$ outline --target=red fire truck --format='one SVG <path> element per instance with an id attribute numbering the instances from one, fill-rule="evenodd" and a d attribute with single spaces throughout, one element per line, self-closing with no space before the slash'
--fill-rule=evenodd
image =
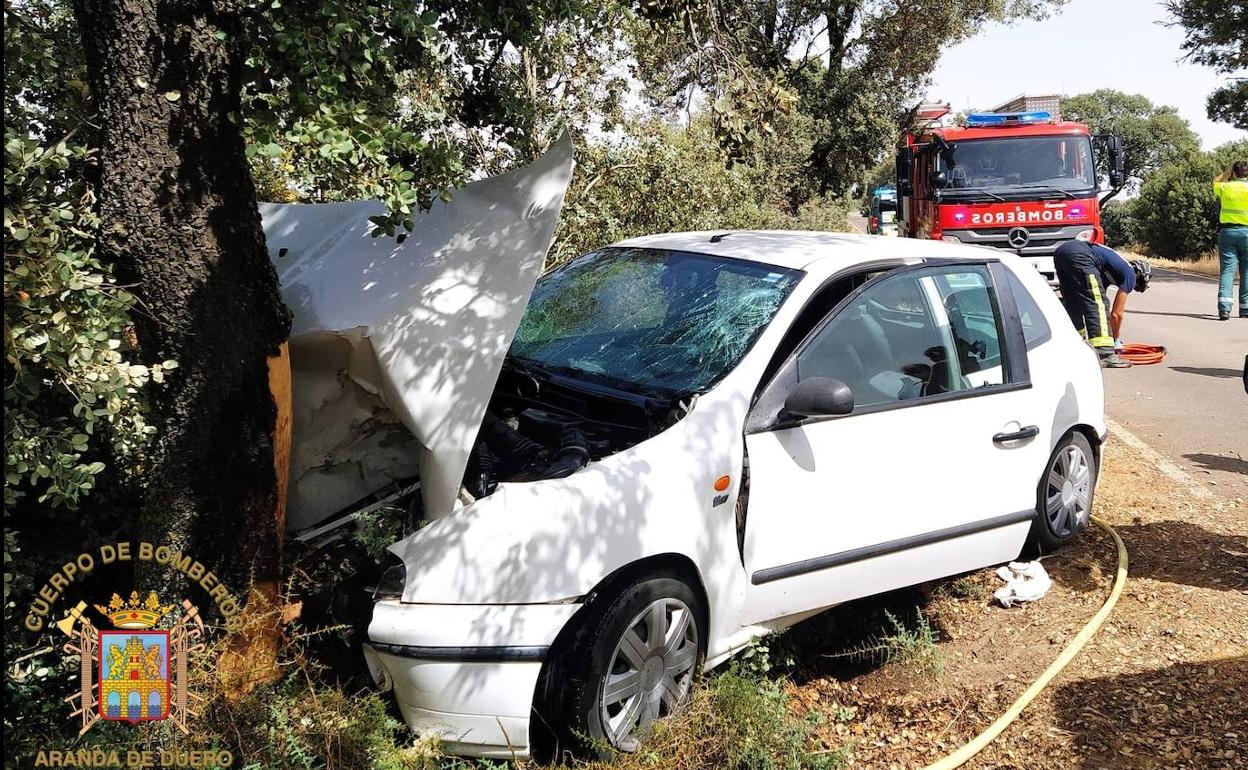
<path id="1" fill-rule="evenodd" d="M 1099 151 L 1108 153 L 1109 186 L 1120 189 L 1124 181 L 1121 138 L 1113 136 L 1092 136 L 1086 125 L 1060 120 L 1047 111 L 969 113 L 963 126 L 944 126 L 937 124 L 949 111 L 948 104 L 920 105 L 917 115 L 923 127 L 904 136 L 898 146 L 896 164 L 901 236 L 937 239 L 1009 249 L 1032 262 L 1051 283 L 1055 283 L 1052 254 L 1062 241 L 1076 239 L 1101 243 L 1099 187 L 1094 158 L 1094 137 Z"/>

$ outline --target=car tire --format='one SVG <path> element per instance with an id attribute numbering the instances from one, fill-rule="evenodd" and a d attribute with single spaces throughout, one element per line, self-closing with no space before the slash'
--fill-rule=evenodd
<path id="1" fill-rule="evenodd" d="M 1039 555 L 1050 553 L 1067 544 L 1089 526 L 1098 472 L 1097 458 L 1087 437 L 1075 430 L 1063 437 L 1051 454 L 1038 484 L 1036 510 L 1028 542 L 1030 552 Z"/>
<path id="2" fill-rule="evenodd" d="M 668 715 L 688 698 L 694 679 L 705 656 L 707 617 L 705 605 L 699 593 L 680 577 L 664 573 L 631 584 L 609 597 L 598 598 L 578 623 L 574 634 L 554 652 L 547 678 L 549 691 L 558 691 L 557 697 L 549 699 L 542 718 L 558 738 L 557 755 L 569 750 L 578 755 L 607 759 L 617 752 L 635 752 L 655 719 Z"/>

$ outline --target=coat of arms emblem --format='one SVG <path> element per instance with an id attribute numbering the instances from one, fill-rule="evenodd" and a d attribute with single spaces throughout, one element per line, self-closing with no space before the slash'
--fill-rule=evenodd
<path id="1" fill-rule="evenodd" d="M 115 630 L 98 630 L 83 614 L 87 604 L 81 601 L 57 626 L 71 638 L 64 648 L 67 653 L 81 655 L 80 691 L 66 699 L 74 706 L 73 716 L 81 716 L 80 734 L 85 733 L 100 719 L 133 723 L 170 719 L 184 732 L 189 732 L 186 722 L 199 698 L 187 689 L 189 653 L 202 649 L 203 623 L 195 606 L 184 600 L 180 617 L 169 629 L 156 629 L 157 625 L 174 610 L 174 605 L 162 605 L 156 593 L 151 591 L 144 599 L 134 590 L 126 601 L 115 593 L 107 606 L 94 605 L 112 624 Z"/>

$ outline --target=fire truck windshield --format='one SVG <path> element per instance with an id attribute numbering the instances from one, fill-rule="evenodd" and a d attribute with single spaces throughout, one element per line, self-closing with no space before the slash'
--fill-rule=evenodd
<path id="1" fill-rule="evenodd" d="M 1025 193 L 1068 196 L 1075 191 L 1089 192 L 1097 188 L 1089 137 L 1075 136 L 1022 136 L 957 141 L 951 150 L 942 153 L 941 164 L 948 180 L 944 195 L 960 197 L 986 194 L 994 198 L 1004 194 L 1018 195 Z"/>

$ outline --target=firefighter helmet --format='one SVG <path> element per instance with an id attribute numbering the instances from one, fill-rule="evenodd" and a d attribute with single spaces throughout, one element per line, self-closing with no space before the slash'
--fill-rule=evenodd
<path id="1" fill-rule="evenodd" d="M 1131 265 L 1135 273 L 1136 279 L 1136 283 L 1135 290 L 1139 292 L 1145 292 L 1151 280 L 1151 265 L 1144 259 L 1131 260 Z"/>

